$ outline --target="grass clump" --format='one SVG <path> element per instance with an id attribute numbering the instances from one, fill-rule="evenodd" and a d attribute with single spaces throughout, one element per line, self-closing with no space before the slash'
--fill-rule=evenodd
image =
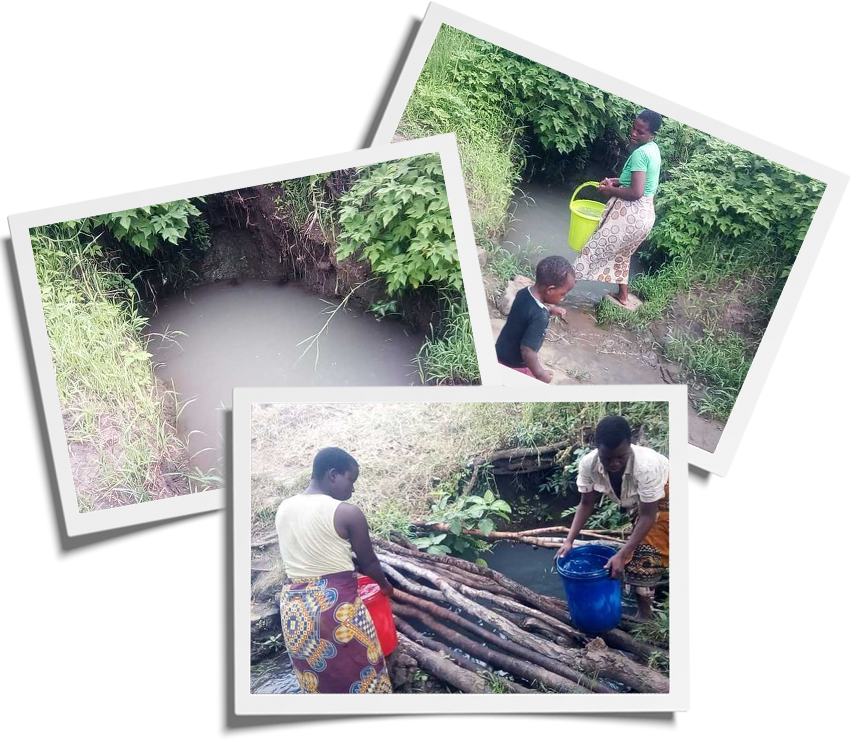
<path id="1" fill-rule="evenodd" d="M 632 631 L 633 636 L 638 639 L 646 642 L 665 647 L 669 647 L 670 615 L 669 593 L 660 605 L 655 606 L 654 614 L 652 620 L 637 624 Z"/>
<path id="2" fill-rule="evenodd" d="M 117 265 L 110 265 L 96 240 L 90 242 L 71 226 L 59 224 L 31 229 L 31 240 L 66 436 L 71 449 L 72 469 L 80 512 L 139 502 L 188 492 L 187 478 L 178 476 L 186 471 L 185 447 L 173 428 L 177 399 L 157 386 L 142 332 L 148 320 L 138 312 L 136 290 Z"/>
<path id="3" fill-rule="evenodd" d="M 516 127 L 513 117 L 498 107 L 480 105 L 457 82 L 456 67 L 458 58 L 463 54 L 474 53 L 475 38 L 444 25 L 437 37 L 400 121 L 398 131 L 407 138 L 417 138 L 445 133 L 455 133 L 463 171 L 473 228 L 477 239 L 496 238 L 502 233 L 505 217 L 515 186 L 520 181 L 525 159 L 519 140 L 520 130 Z"/>
<path id="4" fill-rule="evenodd" d="M 439 333 L 432 329 L 431 336 L 425 339 L 417 357 L 421 383 L 439 385 L 472 384 L 480 384 L 480 375 L 472 330 L 465 295 L 455 295 L 444 293 L 442 297 L 441 323 Z"/>
<path id="5" fill-rule="evenodd" d="M 741 244 L 738 252 L 724 252 L 723 242 L 715 241 L 693 255 L 677 257 L 654 271 L 636 276 L 628 287 L 645 302 L 636 312 L 629 312 L 608 301 L 599 302 L 596 317 L 599 324 L 618 326 L 638 333 L 665 323 L 677 328 L 665 331 L 661 349 L 666 358 L 680 364 L 698 384 L 706 388 L 697 408 L 698 413 L 725 421 L 731 412 L 790 270 L 781 262 L 773 245 Z M 730 321 L 729 312 L 736 307 L 744 318 L 739 323 Z"/>

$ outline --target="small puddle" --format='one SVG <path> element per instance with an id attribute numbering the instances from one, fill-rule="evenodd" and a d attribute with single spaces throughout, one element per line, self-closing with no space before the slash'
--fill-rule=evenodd
<path id="1" fill-rule="evenodd" d="M 159 303 L 148 330 L 151 335 L 148 347 L 158 376 L 173 383 L 185 405 L 178 421 L 178 431 L 188 442 L 192 468 L 224 470 L 225 449 L 225 411 L 231 408 L 234 387 L 318 386 L 391 386 L 420 385 L 420 378 L 414 360 L 423 338 L 408 332 L 402 324 L 389 318 L 379 321 L 372 316 L 353 309 L 338 312 L 316 345 L 299 358 L 309 343 L 299 344 L 321 330 L 328 318 L 327 311 L 336 307 L 296 284 L 280 284 L 262 281 L 248 281 L 235 285 L 223 282 L 196 287 L 184 294 L 168 296 Z M 161 339 L 166 332 L 183 332 L 172 341 Z"/>
<path id="2" fill-rule="evenodd" d="M 282 650 L 272 656 L 261 661 L 251 668 L 250 689 L 251 694 L 288 694 L 301 693 L 300 687 L 287 652 Z"/>

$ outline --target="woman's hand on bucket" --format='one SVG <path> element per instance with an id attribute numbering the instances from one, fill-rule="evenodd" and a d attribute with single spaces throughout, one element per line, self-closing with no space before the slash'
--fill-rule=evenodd
<path id="1" fill-rule="evenodd" d="M 560 558 L 567 555 L 571 550 L 574 545 L 570 542 L 564 542 L 558 550 L 555 555 L 553 560 L 556 561 Z"/>
<path id="2" fill-rule="evenodd" d="M 610 574 L 611 578 L 618 578 L 623 574 L 625 567 L 625 560 L 623 552 L 618 552 L 617 554 L 610 558 L 603 568 L 610 569 Z"/>
<path id="3" fill-rule="evenodd" d="M 384 596 L 388 599 L 392 598 L 394 593 L 394 589 L 392 585 L 387 582 L 385 586 L 381 586 L 381 591 Z"/>

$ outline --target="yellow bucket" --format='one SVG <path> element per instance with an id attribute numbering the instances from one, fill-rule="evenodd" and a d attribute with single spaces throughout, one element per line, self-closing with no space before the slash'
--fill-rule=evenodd
<path id="1" fill-rule="evenodd" d="M 568 241 L 570 248 L 576 252 L 580 252 L 597 227 L 605 207 L 604 203 L 591 200 L 576 200 L 576 196 L 581 189 L 590 186 L 598 186 L 599 182 L 589 181 L 578 186 L 573 193 L 569 205 L 571 215 Z"/>

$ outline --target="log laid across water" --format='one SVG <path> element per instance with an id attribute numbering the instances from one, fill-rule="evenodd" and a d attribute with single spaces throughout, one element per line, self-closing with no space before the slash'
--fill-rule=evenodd
<path id="1" fill-rule="evenodd" d="M 636 692 L 669 693 L 669 678 L 641 662 L 657 649 L 633 638 L 623 631 L 610 631 L 608 640 L 583 634 L 568 622 L 568 612 L 564 601 L 539 595 L 499 573 L 453 557 L 425 553 L 375 539 L 376 551 L 383 568 L 396 586 L 395 606 L 401 619 L 417 621 L 449 645 L 521 679 L 563 692 L 589 691 L 610 692 L 615 690 L 591 678 L 600 677 L 612 680 Z M 614 647 L 630 652 L 637 658 L 626 656 Z M 482 642 L 466 636 L 477 636 Z"/>

